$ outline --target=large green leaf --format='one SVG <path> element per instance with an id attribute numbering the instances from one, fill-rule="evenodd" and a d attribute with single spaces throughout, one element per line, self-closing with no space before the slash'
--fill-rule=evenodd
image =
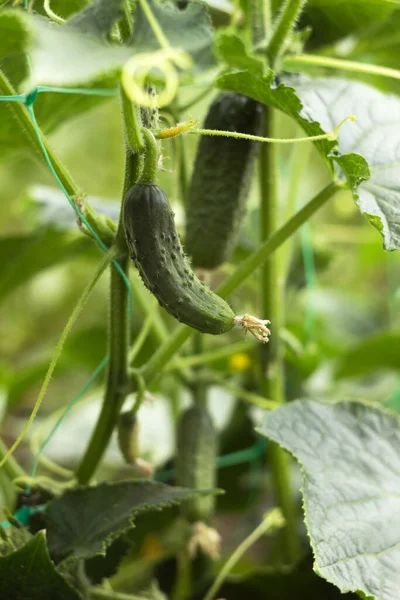
<path id="1" fill-rule="evenodd" d="M 30 44 L 32 33 L 27 20 L 21 17 L 21 15 L 15 11 L 4 10 L 0 14 L 1 33 L 0 40 L 0 57 L 21 52 Z"/>
<path id="2" fill-rule="evenodd" d="M 274 73 L 270 70 L 265 76 L 245 70 L 226 74 L 219 78 L 217 82 L 221 88 L 232 90 L 246 95 L 268 106 L 274 107 L 292 117 L 304 130 L 310 136 L 317 136 L 333 130 L 344 117 L 349 116 L 352 112 L 348 112 L 339 119 L 326 126 L 315 110 L 315 114 L 309 110 L 309 106 L 302 102 L 294 88 L 282 83 L 275 85 L 274 80 Z M 350 156 L 337 155 L 333 156 L 332 152 L 337 145 L 336 141 L 324 139 L 314 143 L 331 168 L 333 168 L 333 161 L 339 163 L 355 196 L 357 197 L 357 188 L 360 183 L 369 177 L 368 165 L 363 157 L 352 152 Z"/>
<path id="3" fill-rule="evenodd" d="M 338 359 L 336 366 L 336 375 L 341 378 L 345 377 L 360 376 L 379 369 L 387 369 L 400 370 L 400 334 L 392 332 L 383 332 L 360 343 L 349 350 Z"/>
<path id="4" fill-rule="evenodd" d="M 228 67 L 236 69 L 247 69 L 251 72 L 262 75 L 264 68 L 264 62 L 259 58 L 249 52 L 245 45 L 244 41 L 236 34 L 229 32 L 221 32 L 216 39 L 216 50 L 221 59 L 225 62 Z"/>
<path id="5" fill-rule="evenodd" d="M 290 569 L 286 567 L 278 568 L 257 568 L 240 575 L 231 575 L 220 589 L 219 596 L 231 600 L 242 600 L 247 597 L 253 600 L 357 600 L 358 596 L 351 593 L 342 595 L 337 588 L 316 575 L 312 569 L 312 561 L 309 557 Z"/>
<path id="6" fill-rule="evenodd" d="M 92 246 L 91 241 L 81 234 L 74 232 L 62 232 L 58 230 L 41 228 L 35 233 L 31 235 L 0 238 L 0 302 L 22 284 L 27 282 L 33 276 L 45 269 L 60 263 L 86 251 Z"/>
<path id="7" fill-rule="evenodd" d="M 185 9 L 181 10 L 171 3 L 165 3 L 161 4 L 152 0 L 147 1 L 154 15 L 169 43 L 172 47 L 183 49 L 191 55 L 196 66 L 204 68 L 213 64 L 212 46 L 213 40 L 213 33 L 206 5 L 195 0 L 188 3 Z M 134 16 L 134 30 L 130 44 L 137 52 L 146 52 L 152 50 L 160 50 L 160 45 L 144 13 L 140 3 L 138 3 Z"/>
<path id="8" fill-rule="evenodd" d="M 90 5 L 71 17 L 68 21 L 68 25 L 75 27 L 84 33 L 95 36 L 104 37 L 109 34 L 114 24 L 122 17 L 125 0 L 94 0 Z"/>
<path id="9" fill-rule="evenodd" d="M 138 514 L 148 511 L 157 510 L 175 503 L 179 503 L 195 495 L 214 492 L 197 491 L 170 486 L 157 482 L 145 480 L 133 480 L 114 483 L 103 483 L 93 487 L 80 487 L 66 492 L 60 497 L 51 502 L 46 514 L 48 542 L 51 555 L 58 560 L 66 558 L 76 560 L 105 554 L 107 548 L 113 540 L 134 527 L 133 521 Z"/>
<path id="10" fill-rule="evenodd" d="M 325 45 L 347 35 L 356 34 L 369 26 L 378 22 L 386 18 L 399 4 L 398 0 L 309 0 L 306 5 L 303 15 L 300 21 L 300 26 L 311 25 L 313 31 L 310 42 L 316 45 Z"/>
<path id="11" fill-rule="evenodd" d="M 259 432 L 278 443 L 292 453 L 302 465 L 304 506 L 306 523 L 315 558 L 314 568 L 321 576 L 338 586 L 342 592 L 359 591 L 376 600 L 397 600 L 400 587 L 399 565 L 400 557 L 400 420 L 378 408 L 359 403 L 345 403 L 329 404 L 314 400 L 294 401 L 266 415 Z"/>
<path id="12" fill-rule="evenodd" d="M 351 127 L 343 127 L 339 134 L 339 148 L 342 153 L 357 153 L 365 157 L 370 168 L 371 178 L 360 185 L 358 205 L 365 217 L 382 233 L 385 250 L 394 250 L 400 247 L 400 128 L 400 99 L 392 95 L 387 95 L 366 84 L 331 78 L 312 79 L 303 77 L 292 81 L 304 106 L 304 111 L 312 118 L 317 119 L 325 130 L 331 130 L 341 119 L 353 113 L 358 119 Z"/>
<path id="13" fill-rule="evenodd" d="M 80 596 L 76 590 L 72 588 L 57 570 L 50 558 L 46 544 L 45 534 L 40 532 L 24 546 L 6 556 L 0 558 L 0 598 L 7 600 L 79 600 Z"/>

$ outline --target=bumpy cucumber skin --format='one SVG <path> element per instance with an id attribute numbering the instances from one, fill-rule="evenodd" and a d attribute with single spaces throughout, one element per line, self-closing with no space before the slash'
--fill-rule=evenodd
<path id="1" fill-rule="evenodd" d="M 245 204 L 251 182 L 251 177 L 259 143 L 254 141 L 222 137 L 202 136 L 199 143 L 188 196 L 187 217 L 187 225 L 185 247 L 194 267 L 210 270 L 216 268 L 229 259 L 237 242 L 245 210 Z M 216 129 L 262 136 L 263 118 L 263 110 L 261 105 L 248 97 L 234 92 L 221 92 L 210 106 L 204 125 L 205 129 Z"/>
<path id="2" fill-rule="evenodd" d="M 227 303 L 208 288 L 195 276 L 185 255 L 174 225 L 174 216 L 165 193 L 157 184 L 139 184 L 133 186 L 127 193 L 124 204 L 124 226 L 127 242 L 131 255 L 144 283 L 165 309 L 178 320 L 202 332 L 212 334 L 222 334 L 233 328 L 235 315 Z"/>
<path id="3" fill-rule="evenodd" d="M 178 485 L 194 489 L 212 490 L 216 487 L 216 468 L 215 464 L 217 453 L 217 434 L 210 416 L 205 407 L 196 405 L 186 410 L 182 415 L 178 424 L 177 439 L 176 480 Z M 210 495 L 187 500 L 182 506 L 183 514 L 192 522 L 209 520 L 214 511 L 215 497 Z"/>

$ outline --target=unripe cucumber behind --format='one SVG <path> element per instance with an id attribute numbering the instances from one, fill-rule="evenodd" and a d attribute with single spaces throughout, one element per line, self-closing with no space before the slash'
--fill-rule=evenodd
<path id="1" fill-rule="evenodd" d="M 185 255 L 175 228 L 174 216 L 165 193 L 158 185 L 138 183 L 129 190 L 125 198 L 124 207 L 124 226 L 127 242 L 131 255 L 144 283 L 165 309 L 178 320 L 204 333 L 221 334 L 231 329 L 234 325 L 235 315 L 227 303 L 208 288 L 195 276 Z"/>
<path id="2" fill-rule="evenodd" d="M 209 270 L 216 268 L 229 259 L 237 242 L 245 210 L 245 204 L 249 191 L 255 158 L 259 142 L 248 140 L 223 137 L 201 136 L 197 151 L 188 197 L 187 216 L 187 225 L 185 247 L 194 267 Z M 233 92 L 221 92 L 210 106 L 203 128 L 231 131 L 262 136 L 263 110 L 259 103 L 243 95 Z"/>
<path id="3" fill-rule="evenodd" d="M 177 440 L 176 475 L 177 484 L 184 487 L 207 490 L 214 489 L 216 484 L 217 433 L 207 409 L 202 406 L 196 405 L 183 412 L 178 425 Z M 216 497 L 209 495 L 190 499 L 181 506 L 186 517 L 191 521 L 206 521 L 212 516 Z"/>

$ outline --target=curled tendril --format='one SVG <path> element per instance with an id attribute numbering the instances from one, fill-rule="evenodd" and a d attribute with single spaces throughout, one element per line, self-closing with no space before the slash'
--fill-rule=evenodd
<path id="1" fill-rule="evenodd" d="M 48 17 L 52 20 L 57 23 L 62 24 L 66 21 L 64 19 L 58 15 L 51 9 L 50 4 L 50 0 L 44 0 L 44 9 Z"/>
<path id="2" fill-rule="evenodd" d="M 178 89 L 179 81 L 179 76 L 177 68 L 186 69 L 190 67 L 192 63 L 190 56 L 180 50 L 168 49 L 164 49 L 156 52 L 139 54 L 128 60 L 123 69 L 122 74 L 122 85 L 127 96 L 134 102 L 142 106 L 149 108 L 153 108 L 156 104 L 160 107 L 167 106 L 174 98 Z M 164 87 L 156 98 L 149 94 L 145 88 L 147 77 L 152 69 L 157 69 L 162 75 L 165 81 Z"/>

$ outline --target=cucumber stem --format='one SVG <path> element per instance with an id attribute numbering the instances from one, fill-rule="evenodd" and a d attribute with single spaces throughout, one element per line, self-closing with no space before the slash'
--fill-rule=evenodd
<path id="1" fill-rule="evenodd" d="M 140 178 L 139 183 L 146 185 L 154 183 L 156 179 L 156 175 L 158 164 L 158 148 L 157 143 L 153 134 L 150 130 L 144 128 L 142 131 L 145 142 L 145 159 L 141 177 Z"/>
<path id="2" fill-rule="evenodd" d="M 109 358 L 106 387 L 102 408 L 87 449 L 78 467 L 76 474 L 79 484 L 86 484 L 91 478 L 109 442 L 112 433 L 117 422 L 120 411 L 127 394 L 128 370 L 129 340 L 128 305 L 128 292 L 123 280 L 116 268 L 112 265 L 111 274 L 108 352 Z M 123 194 L 123 200 L 129 188 L 135 184 L 138 173 L 138 163 L 141 159 L 140 154 L 132 154 L 128 147 L 126 153 L 126 164 Z M 117 232 L 117 238 L 119 254 L 116 260 L 125 274 L 128 275 L 129 262 L 123 226 L 122 207 Z"/>
<path id="3" fill-rule="evenodd" d="M 27 474 L 14 458 L 13 456 L 9 456 L 7 460 L 4 464 L 4 472 L 7 477 L 12 481 L 17 478 L 26 476 Z M 9 452 L 9 451 L 4 443 L 0 438 L 0 463 Z"/>
<path id="4" fill-rule="evenodd" d="M 263 264 L 260 281 L 261 285 L 262 313 L 272 319 L 273 333 L 269 344 L 260 348 L 260 376 L 261 394 L 279 404 L 285 403 L 284 388 L 283 344 L 278 334 L 284 325 L 284 283 L 285 269 L 279 253 L 275 253 Z M 297 534 L 297 514 L 291 487 L 290 461 L 287 453 L 276 444 L 272 442 L 268 448 L 268 456 L 272 477 L 272 481 L 277 503 L 281 507 L 286 523 L 282 532 L 284 548 L 283 548 L 285 560 L 291 563 L 295 562 L 299 549 L 299 542 Z M 278 153 L 275 146 L 263 145 L 260 154 L 260 184 L 261 206 L 260 231 L 261 243 L 270 238 L 278 229 L 280 220 L 279 209 L 279 189 Z M 272 135 L 274 128 L 274 113 L 272 109 L 266 109 L 265 113 L 266 121 L 265 126 L 267 135 Z"/>
<path id="5" fill-rule="evenodd" d="M 274 70 L 276 62 L 284 51 L 290 36 L 298 18 L 307 0 L 286 0 L 279 15 L 273 30 L 268 46 L 267 53 L 272 67 Z"/>

